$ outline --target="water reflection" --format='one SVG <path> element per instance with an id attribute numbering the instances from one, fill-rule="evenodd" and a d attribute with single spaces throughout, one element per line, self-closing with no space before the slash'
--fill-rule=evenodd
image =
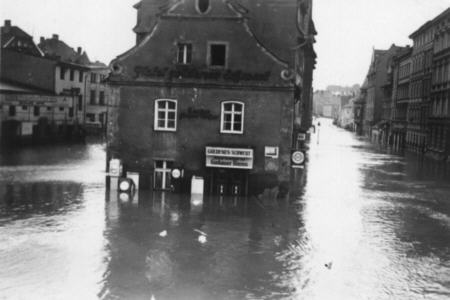
<path id="1" fill-rule="evenodd" d="M 162 192 L 142 192 L 132 196 L 104 190 L 104 154 L 102 145 L 80 146 L 75 152 L 67 148 L 30 154 L 17 152 L 15 165 L 0 166 L 0 294 L 6 298 L 62 299 L 168 299 L 447 299 L 450 295 L 448 276 L 450 269 L 450 183 L 447 170 L 440 165 L 377 151 L 365 142 L 322 121 L 319 144 L 313 138 L 306 169 L 296 174 L 296 182 L 288 199 L 277 199 L 275 190 L 268 191 L 257 197 L 243 198 L 176 195 Z"/>

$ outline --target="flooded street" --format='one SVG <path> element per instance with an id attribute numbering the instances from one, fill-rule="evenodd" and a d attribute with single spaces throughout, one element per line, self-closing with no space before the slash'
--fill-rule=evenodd
<path id="1" fill-rule="evenodd" d="M 450 292 L 450 171 L 439 163 L 422 161 L 413 156 L 400 156 L 380 151 L 347 131 L 334 127 L 329 120 L 321 120 L 322 125 L 311 141 L 306 169 L 299 175 L 288 200 L 276 200 L 274 192 L 246 199 L 207 197 L 200 199 L 160 192 L 141 192 L 136 199 L 118 199 L 117 193 L 105 191 L 104 180 L 105 153 L 102 145 L 44 147 L 3 152 L 0 158 L 0 299 L 153 299 L 233 299 L 449 299 Z"/>

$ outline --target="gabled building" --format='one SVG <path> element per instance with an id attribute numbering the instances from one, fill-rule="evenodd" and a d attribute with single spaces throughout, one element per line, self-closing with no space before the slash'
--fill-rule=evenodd
<path id="1" fill-rule="evenodd" d="M 371 62 L 367 76 L 367 88 L 366 92 L 363 131 L 364 135 L 369 136 L 371 140 L 381 142 L 384 134 L 386 131 L 387 120 L 383 120 L 384 109 L 387 101 L 389 106 L 392 93 L 392 59 L 402 48 L 393 44 L 388 50 L 380 50 L 374 49 L 373 52 Z"/>
<path id="2" fill-rule="evenodd" d="M 137 45 L 111 62 L 112 73 L 109 78 L 112 91 L 111 101 L 117 106 L 110 110 L 109 121 L 115 125 L 108 128 L 108 158 L 121 158 L 125 170 L 139 172 L 141 179 L 140 186 L 164 190 L 171 189 L 173 169 L 182 169 L 186 182 L 193 175 L 205 177 L 205 192 L 224 194 L 242 194 L 253 191 L 264 183 L 274 185 L 289 182 L 291 167 L 291 150 L 298 145 L 295 133 L 308 128 L 311 122 L 311 86 L 315 57 L 312 47 L 315 33 L 311 18 L 311 1 L 210 1 L 206 0 L 162 1 L 143 0 L 134 6 L 138 11 L 138 20 L 135 28 Z"/>
<path id="3" fill-rule="evenodd" d="M 6 49 L 21 53 L 42 57 L 43 55 L 42 51 L 39 48 L 34 42 L 32 37 L 20 28 L 11 24 L 11 20 L 5 20 L 3 25 L 0 30 L 0 35 L 1 49 Z"/>

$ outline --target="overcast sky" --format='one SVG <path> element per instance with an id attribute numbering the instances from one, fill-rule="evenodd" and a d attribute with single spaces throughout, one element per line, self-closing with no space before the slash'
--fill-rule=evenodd
<path id="1" fill-rule="evenodd" d="M 331 84 L 346 85 L 361 84 L 367 71 L 373 47 L 380 49 L 387 48 L 393 43 L 400 45 L 411 44 L 408 36 L 424 23 L 449 7 L 449 0 L 314 0 L 314 19 L 318 33 L 315 49 L 318 55 L 318 61 L 314 76 L 314 89 L 322 89 Z M 86 50 L 91 60 L 98 60 L 108 63 L 115 57 L 133 46 L 135 39 L 132 29 L 136 22 L 136 10 L 131 6 L 139 0 L 0 0 L 0 20 L 11 19 L 13 25 L 17 25 L 32 35 L 37 43 L 40 36 L 50 37 L 56 32 L 66 43 L 75 48 L 79 46 Z"/>

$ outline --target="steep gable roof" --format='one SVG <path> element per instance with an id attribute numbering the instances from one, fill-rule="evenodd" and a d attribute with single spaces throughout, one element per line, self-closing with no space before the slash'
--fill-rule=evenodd
<path id="1" fill-rule="evenodd" d="M 18 52 L 22 52 L 28 54 L 38 56 L 43 56 L 43 54 L 36 44 L 34 42 L 32 36 L 27 33 L 17 26 L 11 26 L 11 20 L 5 20 L 5 24 L 0 29 L 0 40 L 2 49 L 7 47 L 14 50 Z"/>
<path id="2" fill-rule="evenodd" d="M 65 62 L 74 63 L 82 65 L 89 65 L 90 61 L 85 51 L 81 52 L 81 48 L 79 48 L 80 51 L 78 52 L 59 39 L 58 35 L 53 35 L 53 38 L 47 39 L 41 38 L 39 46 L 44 53 L 46 57 L 56 59 Z"/>

